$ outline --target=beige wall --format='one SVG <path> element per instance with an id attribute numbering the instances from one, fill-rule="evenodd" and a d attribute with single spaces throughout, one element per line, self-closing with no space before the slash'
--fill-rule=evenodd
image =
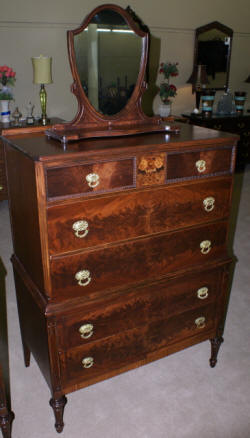
<path id="1" fill-rule="evenodd" d="M 20 110 L 25 114 L 25 107 L 31 100 L 35 105 L 35 113 L 40 114 L 38 91 L 39 86 L 32 84 L 32 77 L 31 56 L 50 55 L 53 59 L 53 84 L 47 86 L 48 100 L 48 116 L 58 116 L 71 120 L 76 112 L 77 105 L 75 97 L 70 93 L 70 86 L 72 82 L 67 53 L 66 33 L 67 29 L 73 29 L 79 25 L 87 13 L 100 4 L 100 1 L 86 0 L 45 0 L 38 2 L 31 0 L 13 0 L 9 2 L 4 2 L 4 8 L 1 8 L 0 27 L 0 65 L 6 64 L 14 68 L 17 73 L 17 82 L 14 90 L 15 102 L 12 107 L 18 105 Z M 193 60 L 194 32 L 196 28 L 212 21 L 218 20 L 234 30 L 230 77 L 230 87 L 232 91 L 241 89 L 248 91 L 250 96 L 250 85 L 244 83 L 244 79 L 250 74 L 250 15 L 249 0 L 188 0 L 177 0 L 173 1 L 159 0 L 133 0 L 128 3 L 149 27 L 154 38 L 151 66 L 157 71 L 157 53 L 160 43 L 160 61 L 179 62 L 180 75 L 174 81 L 179 93 L 173 102 L 172 112 L 176 114 L 192 110 L 194 106 L 194 97 L 191 92 L 191 86 L 185 83 L 191 73 Z M 157 112 L 159 97 L 155 96 L 153 104 L 154 111 Z M 128 1 L 121 0 L 117 3 L 123 7 L 127 7 Z M 160 79 L 158 75 L 158 84 Z"/>

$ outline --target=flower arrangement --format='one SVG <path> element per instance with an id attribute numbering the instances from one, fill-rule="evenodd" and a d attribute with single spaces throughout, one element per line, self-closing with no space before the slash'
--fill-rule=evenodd
<path id="1" fill-rule="evenodd" d="M 166 81 L 160 84 L 159 93 L 161 99 L 164 104 L 168 104 L 172 101 L 169 100 L 170 97 L 175 97 L 177 94 L 177 89 L 174 85 L 169 83 L 171 77 L 175 77 L 179 75 L 178 67 L 178 63 L 172 63 L 169 62 L 165 63 L 161 63 L 159 73 L 163 74 Z"/>
<path id="2" fill-rule="evenodd" d="M 0 92 L 0 100 L 12 100 L 13 98 L 12 91 L 10 87 L 8 86 L 14 86 L 16 80 L 15 75 L 16 77 L 16 74 L 13 70 L 13 69 L 5 65 L 4 66 L 0 66 L 0 83 L 2 86 Z"/>

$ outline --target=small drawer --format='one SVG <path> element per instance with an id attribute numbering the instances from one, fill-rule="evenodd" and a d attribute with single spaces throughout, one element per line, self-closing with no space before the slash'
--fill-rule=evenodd
<path id="1" fill-rule="evenodd" d="M 196 177 L 200 177 L 212 175 L 218 175 L 232 172 L 232 147 L 224 147 L 224 148 L 193 152 L 178 153 L 168 154 L 167 159 L 167 180 L 171 180 L 186 179 Z"/>
<path id="2" fill-rule="evenodd" d="M 154 236 L 118 245 L 70 256 L 53 258 L 51 262 L 51 274 L 53 295 L 59 299 L 69 298 L 98 292 L 100 294 L 105 289 L 121 287 L 139 282 L 158 279 L 169 273 L 214 261 L 227 255 L 226 244 L 227 223 L 221 222 L 207 226 Z"/>
<path id="3" fill-rule="evenodd" d="M 192 336 L 199 335 L 203 332 L 207 332 L 213 329 L 215 325 L 214 308 L 215 307 L 212 303 L 210 306 L 206 306 L 186 312 L 168 319 L 159 319 L 144 325 L 95 342 L 68 350 L 64 353 L 60 354 L 61 362 L 62 378 L 65 386 L 70 383 L 75 383 L 86 382 L 99 376 L 106 376 L 111 372 L 120 368 L 146 359 L 147 355 L 160 349 L 165 348 L 181 340 Z"/>
<path id="4" fill-rule="evenodd" d="M 115 161 L 111 161 L 88 164 L 75 165 L 64 167 L 49 168 L 47 171 L 46 184 L 47 182 L 47 198 L 53 198 L 64 197 L 78 195 L 89 195 L 95 193 L 109 192 L 116 190 L 121 190 L 135 187 L 136 175 L 135 162 L 135 158 L 128 158 Z"/>
<path id="5" fill-rule="evenodd" d="M 50 254 L 58 254 L 69 251 L 83 249 L 101 244 L 119 241 L 154 233 L 175 230 L 179 228 L 192 226 L 227 217 L 229 213 L 229 205 L 231 189 L 231 177 L 227 177 L 217 181 L 198 181 L 192 184 L 177 186 L 170 185 L 147 192 L 121 193 L 103 198 L 76 201 L 72 204 L 52 206 L 48 208 L 48 230 Z"/>
<path id="6" fill-rule="evenodd" d="M 218 269 L 211 271 L 204 271 L 195 275 L 193 274 L 167 281 L 159 282 L 139 288 L 130 290 L 125 294 L 120 294 L 115 298 L 110 298 L 103 301 L 99 301 L 98 305 L 86 306 L 71 315 L 64 317 L 58 325 L 58 331 L 57 336 L 59 340 L 60 348 L 65 349 L 73 348 L 103 338 L 146 324 L 150 321 L 166 318 L 176 315 L 193 308 L 199 308 L 216 300 L 221 283 L 222 269 Z"/>

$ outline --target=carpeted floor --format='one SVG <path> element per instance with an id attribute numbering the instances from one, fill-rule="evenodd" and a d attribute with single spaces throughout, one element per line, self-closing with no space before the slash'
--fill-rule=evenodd
<path id="1" fill-rule="evenodd" d="M 224 337 L 225 341 L 220 350 L 217 366 L 213 369 L 209 368 L 210 343 L 206 342 L 150 364 L 68 395 L 68 402 L 64 413 L 65 426 L 61 438 L 169 438 L 250 438 L 250 270 L 249 266 L 250 252 L 250 165 L 243 174 L 238 174 L 235 179 L 234 206 L 232 221 L 236 226 L 234 242 L 234 250 L 238 260 L 232 285 L 232 291 Z M 0 202 L 0 256 L 7 271 L 6 283 L 9 330 L 9 348 L 12 406 L 16 416 L 13 426 L 13 438 L 51 438 L 57 436 L 54 426 L 54 417 L 49 403 L 50 393 L 46 383 L 33 359 L 29 368 L 24 368 L 16 304 L 12 268 L 9 260 L 12 252 L 8 207 L 8 202 Z M 240 210 L 237 217 L 237 205 Z"/>

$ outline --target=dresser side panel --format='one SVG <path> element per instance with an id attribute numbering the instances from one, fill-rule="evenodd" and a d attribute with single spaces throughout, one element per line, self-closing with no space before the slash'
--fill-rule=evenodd
<path id="1" fill-rule="evenodd" d="M 30 274 L 35 284 L 42 290 L 44 290 L 43 270 L 38 209 L 38 204 L 36 187 L 35 163 L 26 156 L 18 151 L 8 146 L 6 148 L 6 156 L 8 179 L 8 184 L 10 203 L 10 211 L 14 251 L 15 255 L 21 262 L 25 268 Z"/>

